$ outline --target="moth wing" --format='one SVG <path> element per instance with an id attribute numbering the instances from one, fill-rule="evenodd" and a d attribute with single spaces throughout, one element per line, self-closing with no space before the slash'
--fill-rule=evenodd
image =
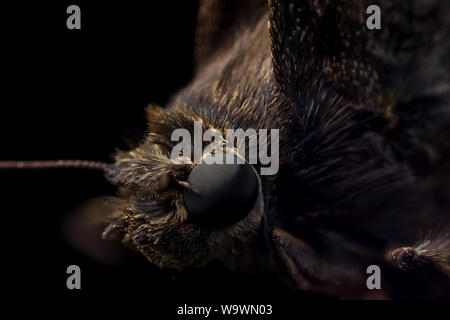
<path id="1" fill-rule="evenodd" d="M 207 61 L 212 56 L 222 47 L 233 44 L 233 37 L 240 26 L 245 24 L 256 16 L 254 12 L 266 7 L 266 1 L 262 0 L 200 0 L 195 37 L 195 60 L 196 70 L 200 69 Z"/>
<path id="2" fill-rule="evenodd" d="M 448 79 L 448 71 L 439 70 L 438 65 L 448 67 L 450 45 L 447 40 L 449 35 L 449 3 L 445 1 L 392 1 L 340 0 L 332 1 L 320 0 L 270 0 L 269 4 L 270 14 L 270 37 L 275 75 L 280 86 L 285 93 L 296 101 L 304 88 L 321 74 L 325 75 L 329 84 L 339 93 L 353 100 L 356 105 L 361 105 L 364 101 L 364 107 L 369 108 L 368 103 L 378 95 L 382 99 L 384 95 L 392 91 L 404 94 L 422 94 L 437 84 L 433 81 L 426 81 L 423 76 L 425 72 L 437 80 L 436 74 Z M 372 12 L 367 8 L 376 4 L 380 9 L 381 29 L 372 30 L 367 27 L 367 22 Z M 385 112 L 383 101 L 373 101 L 372 111 Z M 433 66 L 426 69 L 414 65 L 420 58 Z M 448 89 L 448 81 L 446 87 L 441 86 L 441 90 Z M 415 67 L 421 70 L 410 70 Z"/>
<path id="3" fill-rule="evenodd" d="M 62 223 L 62 230 L 63 236 L 71 247 L 90 258 L 100 263 L 108 265 L 119 265 L 125 263 L 130 255 L 129 250 L 126 249 L 118 242 L 102 240 L 102 235 L 107 225 L 108 217 L 113 211 L 115 202 L 108 197 L 101 197 L 92 199 L 83 204 L 78 208 L 66 215 Z"/>

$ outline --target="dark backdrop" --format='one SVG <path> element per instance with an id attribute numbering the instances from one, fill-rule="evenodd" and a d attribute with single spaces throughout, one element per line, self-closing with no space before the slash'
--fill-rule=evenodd
<path id="1" fill-rule="evenodd" d="M 145 126 L 144 107 L 151 102 L 164 105 L 172 93 L 187 83 L 192 75 L 193 41 L 197 7 L 197 1 L 158 2 L 154 1 L 78 1 L 62 1 L 24 1 L 1 5 L 1 110 L 0 114 L 1 160 L 78 159 L 110 161 L 115 148 L 126 148 L 125 141 Z M 114 194 L 114 188 L 107 183 L 100 172 L 69 169 L 33 171 L 0 171 L 1 203 L 0 207 L 2 291 L 12 301 L 21 303 L 14 312 L 43 310 L 56 312 L 61 305 L 69 312 L 96 305 L 101 312 L 118 309 L 144 311 L 149 319 L 175 318 L 178 305 L 216 305 L 228 303 L 253 304 L 274 304 L 274 314 L 302 314 L 305 309 L 312 309 L 315 315 L 349 306 L 333 304 L 324 308 L 318 303 L 304 303 L 305 299 L 318 298 L 314 295 L 289 292 L 271 278 L 260 275 L 231 273 L 216 263 L 204 268 L 181 273 L 159 270 L 139 256 L 133 255 L 121 266 L 108 266 L 97 262 L 75 250 L 66 241 L 60 228 L 64 217 L 87 199 Z M 66 287 L 66 267 L 72 264 L 80 265 L 82 272 L 82 289 L 69 291 Z M 81 6 L 82 30 L 66 30 L 66 9 L 71 3 Z"/>

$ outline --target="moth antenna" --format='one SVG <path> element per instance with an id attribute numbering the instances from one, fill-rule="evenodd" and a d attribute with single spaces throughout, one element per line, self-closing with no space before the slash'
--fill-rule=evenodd
<path id="1" fill-rule="evenodd" d="M 97 161 L 79 160 L 48 160 L 42 161 L 38 160 L 36 161 L 0 161 L 0 169 L 42 169 L 65 168 L 77 168 L 90 169 L 101 170 L 106 171 L 112 164 Z"/>

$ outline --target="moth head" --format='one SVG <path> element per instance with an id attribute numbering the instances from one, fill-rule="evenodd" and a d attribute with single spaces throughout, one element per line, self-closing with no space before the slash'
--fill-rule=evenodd
<path id="1" fill-rule="evenodd" d="M 179 152 L 177 158 L 173 158 L 173 151 L 178 142 L 170 139 L 175 129 L 184 128 L 190 132 L 194 130 L 194 121 L 201 121 L 204 130 L 211 129 L 222 131 L 196 115 L 185 111 L 168 112 L 152 106 L 149 110 L 149 131 L 144 141 L 136 148 L 130 151 L 117 153 L 115 163 L 106 170 L 107 179 L 119 186 L 120 193 L 106 229 L 103 234 L 103 238 L 120 240 L 129 247 L 138 251 L 153 263 L 161 267 L 180 269 L 190 266 L 202 265 L 213 259 L 218 259 L 237 251 L 258 232 L 263 214 L 263 202 L 260 178 L 254 168 L 244 160 L 239 164 L 237 160 L 241 155 L 233 148 L 226 147 L 225 141 L 213 141 L 221 147 L 212 149 L 202 148 L 202 162 L 196 164 L 193 158 Z M 219 154 L 236 159 L 233 164 L 229 163 L 218 164 L 207 161 Z"/>

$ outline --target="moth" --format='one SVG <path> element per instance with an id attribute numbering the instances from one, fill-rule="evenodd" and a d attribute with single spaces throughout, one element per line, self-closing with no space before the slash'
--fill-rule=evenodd
<path id="1" fill-rule="evenodd" d="M 236 270 L 264 269 L 274 273 L 290 288 L 341 297 L 371 297 L 366 285 L 368 265 L 378 265 L 383 272 L 383 298 L 393 298 L 407 275 L 410 281 L 426 281 L 428 290 L 419 294 L 427 298 L 450 296 L 450 79 L 450 13 L 448 1 L 429 0 L 401 1 L 286 0 L 246 1 L 205 0 L 200 2 L 195 41 L 196 70 L 192 81 L 175 95 L 165 107 L 151 105 L 147 109 L 148 133 L 136 148 L 118 152 L 112 164 L 77 160 L 22 162 L 0 161 L 0 168 L 34 168 L 77 167 L 103 170 L 107 179 L 118 188 L 117 195 L 108 201 L 102 237 L 118 241 L 139 253 L 159 267 L 179 270 L 203 266 L 214 260 L 222 261 Z M 221 165 L 194 164 L 190 159 L 176 162 L 169 156 L 177 143 L 170 138 L 175 129 L 183 128 L 193 133 L 195 122 L 200 122 L 203 130 L 213 129 L 224 134 L 227 129 L 279 129 L 279 171 L 274 175 L 259 175 L 261 164 Z M 376 3 L 382 11 L 382 30 L 367 30 L 366 25 L 366 7 Z M 223 152 L 232 153 L 224 144 Z"/>

